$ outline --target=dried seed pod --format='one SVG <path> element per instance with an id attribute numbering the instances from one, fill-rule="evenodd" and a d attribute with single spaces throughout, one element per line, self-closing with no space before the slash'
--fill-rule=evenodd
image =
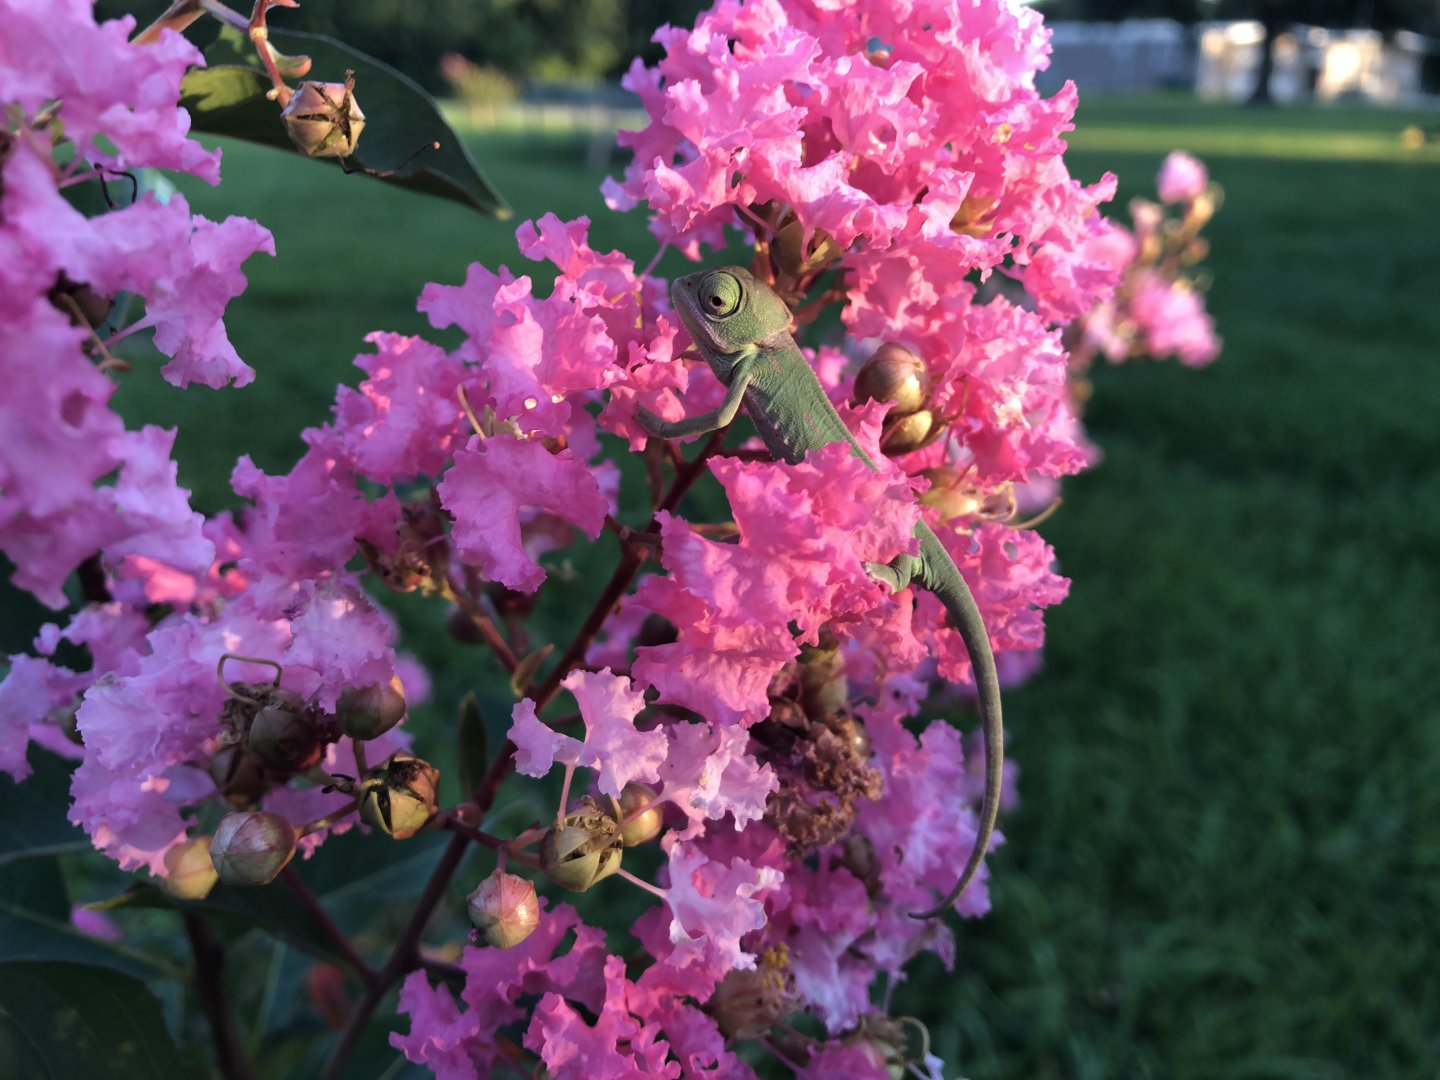
<path id="1" fill-rule="evenodd" d="M 722 980 L 706 1006 L 727 1039 L 754 1039 L 763 1036 L 772 1025 L 797 1008 L 788 949 L 783 943 L 763 952 L 752 970 L 733 969 Z"/>
<path id="2" fill-rule="evenodd" d="M 539 924 L 541 914 L 534 883 L 524 878 L 496 870 L 467 896 L 467 913 L 478 933 L 494 946 L 504 949 L 514 947 L 529 937 Z"/>
<path id="3" fill-rule="evenodd" d="M 306 156 L 322 158 L 353 156 L 365 123 L 365 117 L 355 98 L 353 73 L 347 71 L 344 83 L 326 83 L 307 81 L 300 83 L 281 114 L 282 121 L 292 142 Z"/>
<path id="4" fill-rule="evenodd" d="M 931 387 L 929 374 L 922 360 L 906 347 L 894 342 L 886 342 L 880 346 L 861 368 L 856 378 L 854 394 L 857 403 L 869 400 L 895 403 L 888 416 L 893 419 L 915 413 L 928 403 Z"/>
<path id="5" fill-rule="evenodd" d="M 364 822 L 397 840 L 408 839 L 426 825 L 436 812 L 439 770 L 425 761 L 405 752 L 397 752 L 379 766 L 369 772 L 360 786 L 359 814 Z"/>
<path id="6" fill-rule="evenodd" d="M 562 823 L 551 828 L 542 839 L 539 852 L 541 868 L 554 883 L 570 891 L 583 892 L 619 869 L 622 855 L 621 839 L 616 821 L 602 811 L 587 796 L 580 810 L 565 817 Z"/>
<path id="7" fill-rule="evenodd" d="M 256 885 L 268 883 L 276 877 L 294 855 L 297 837 L 294 829 L 288 820 L 276 814 L 257 811 L 230 814 L 222 819 L 210 844 L 209 855 L 221 881 L 230 885 Z"/>

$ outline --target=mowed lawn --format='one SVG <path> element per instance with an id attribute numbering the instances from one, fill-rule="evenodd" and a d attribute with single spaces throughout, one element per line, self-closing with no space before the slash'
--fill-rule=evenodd
<path id="1" fill-rule="evenodd" d="M 1357 110 L 1253 111 L 1160 99 L 1085 103 L 1073 141 L 1072 170 L 1086 179 L 1119 172 L 1122 198 L 1149 193 L 1163 153 L 1178 146 L 1204 157 L 1228 198 L 1211 228 L 1211 307 L 1227 344 L 1218 364 L 1197 373 L 1170 363 L 1099 370 L 1087 424 L 1107 457 L 1097 470 L 1068 484 L 1064 508 L 1042 528 L 1074 586 L 1070 600 L 1050 614 L 1046 669 L 1005 703 L 1022 803 L 1003 823 L 1008 843 L 992 860 L 993 915 L 959 926 L 955 974 L 921 961 L 895 1007 L 922 1016 L 951 1071 L 969 1077 L 1432 1077 L 1440 1057 L 1440 619 L 1440 305 L 1440 150 L 1404 151 L 1397 136 L 1406 124 L 1440 125 L 1440 115 Z M 129 377 L 117 400 L 133 419 L 180 425 L 181 478 L 205 510 L 233 504 L 225 477 L 240 452 L 279 472 L 300 454 L 299 428 L 321 422 L 368 330 L 422 331 L 413 303 L 425 281 L 459 282 L 470 260 L 531 271 L 514 247 L 513 224 L 545 212 L 592 215 L 595 248 L 621 247 L 643 264 L 655 251 L 640 218 L 605 211 L 581 135 L 476 136 L 475 153 L 518 212 L 510 224 L 242 146 L 226 147 L 223 188 L 184 187 L 200 210 L 255 216 L 275 230 L 279 256 L 250 263 L 251 288 L 229 315 L 232 339 L 260 376 L 244 391 L 170 393 L 146 370 Z"/>

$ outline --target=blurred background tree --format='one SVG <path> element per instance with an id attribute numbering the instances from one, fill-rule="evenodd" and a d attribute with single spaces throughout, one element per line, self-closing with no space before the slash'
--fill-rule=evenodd
<path id="1" fill-rule="evenodd" d="M 429 0 L 304 0 L 301 13 L 276 12 L 275 27 L 330 35 L 405 72 L 431 91 L 445 91 L 448 83 L 441 73 L 441 57 L 451 53 L 525 81 L 584 83 L 618 79 L 637 54 L 653 64 L 661 53 L 648 39 L 664 23 L 690 26 L 704 4 L 699 0 Z M 99 0 L 96 13 L 103 19 L 134 13 L 143 25 L 165 8 L 168 0 Z M 244 0 L 232 0 L 237 10 L 249 10 Z"/>

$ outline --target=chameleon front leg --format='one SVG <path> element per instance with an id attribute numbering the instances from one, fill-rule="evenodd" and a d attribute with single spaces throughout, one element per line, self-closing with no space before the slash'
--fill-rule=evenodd
<path id="1" fill-rule="evenodd" d="M 734 420 L 743 402 L 744 392 L 754 377 L 755 359 L 753 354 L 746 354 L 731 368 L 731 380 L 724 400 L 719 408 L 680 421 L 668 422 L 642 407 L 636 409 L 636 420 L 651 434 L 667 439 L 707 433 L 726 426 Z"/>

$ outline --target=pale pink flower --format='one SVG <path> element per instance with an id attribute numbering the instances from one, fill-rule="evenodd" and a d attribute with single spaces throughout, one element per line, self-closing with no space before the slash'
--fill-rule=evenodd
<path id="1" fill-rule="evenodd" d="M 1166 203 L 1179 203 L 1191 201 L 1203 193 L 1208 183 L 1208 173 L 1202 162 L 1183 151 L 1173 151 L 1163 161 L 1157 177 L 1157 189 L 1160 199 Z"/>

